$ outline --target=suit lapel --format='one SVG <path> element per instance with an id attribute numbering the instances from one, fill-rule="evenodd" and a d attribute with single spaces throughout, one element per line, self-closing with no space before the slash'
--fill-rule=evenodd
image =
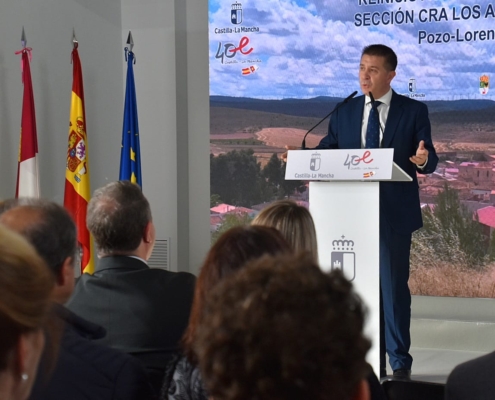
<path id="1" fill-rule="evenodd" d="M 351 137 L 352 143 L 348 148 L 353 148 L 357 149 L 361 148 L 361 140 L 362 124 L 364 108 L 364 104 L 365 96 L 360 96 L 356 101 L 352 103 L 353 108 L 352 108 L 349 134 L 352 134 L 352 139 Z"/>
<path id="2" fill-rule="evenodd" d="M 400 96 L 393 91 L 392 96 L 390 107 L 385 128 L 381 148 L 387 148 L 391 147 L 392 140 L 395 134 L 402 115 L 403 110 L 402 103 Z"/>

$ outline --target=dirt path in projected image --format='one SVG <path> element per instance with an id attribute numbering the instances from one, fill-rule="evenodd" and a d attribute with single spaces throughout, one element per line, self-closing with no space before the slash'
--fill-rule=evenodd
<path id="1" fill-rule="evenodd" d="M 300 147 L 303 138 L 306 131 L 301 129 L 291 128 L 266 128 L 256 133 L 256 138 L 266 144 L 265 145 L 273 147 L 277 147 L 284 150 L 286 145 Z M 318 136 L 310 133 L 306 140 L 306 145 L 308 148 L 312 148 L 316 146 L 322 138 L 322 136 Z"/>
<path id="2" fill-rule="evenodd" d="M 484 152 L 495 153 L 495 144 L 493 143 L 462 142 L 448 141 L 449 142 L 441 141 L 434 141 L 434 145 L 437 153 L 446 152 Z"/>

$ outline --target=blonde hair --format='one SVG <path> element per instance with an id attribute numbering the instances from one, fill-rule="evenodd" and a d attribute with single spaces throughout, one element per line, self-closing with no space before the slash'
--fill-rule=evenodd
<path id="1" fill-rule="evenodd" d="M 43 328 L 48 316 L 51 300 L 50 296 L 53 288 L 53 278 L 52 274 L 44 262 L 37 254 L 33 247 L 20 235 L 0 225 L 0 327 L 0 371 L 6 368 L 8 356 L 15 347 L 21 335 Z"/>
<path id="2" fill-rule="evenodd" d="M 316 234 L 314 223 L 311 215 L 307 209 L 290 200 L 280 200 L 272 203 L 261 211 L 252 221 L 252 225 L 259 225 L 271 227 L 277 229 L 291 246 L 294 252 L 308 251 L 316 262 L 318 259 L 318 254 Z"/>

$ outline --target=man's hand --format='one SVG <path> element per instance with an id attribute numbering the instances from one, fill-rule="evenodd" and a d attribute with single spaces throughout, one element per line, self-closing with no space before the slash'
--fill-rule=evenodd
<path id="1" fill-rule="evenodd" d="M 424 146 L 424 142 L 425 141 L 421 140 L 415 156 L 409 157 L 410 161 L 418 166 L 423 166 L 426 162 L 428 158 L 428 151 Z"/>
<path id="2" fill-rule="evenodd" d="M 288 150 L 295 150 L 299 149 L 298 147 L 294 146 L 287 145 L 284 147 Z M 285 162 L 287 162 L 287 151 L 283 153 L 280 158 Z"/>

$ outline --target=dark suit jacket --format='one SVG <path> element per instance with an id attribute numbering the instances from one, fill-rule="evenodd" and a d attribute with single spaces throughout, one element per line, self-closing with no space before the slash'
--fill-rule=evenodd
<path id="1" fill-rule="evenodd" d="M 139 259 L 123 256 L 110 256 L 99 259 L 93 275 L 83 274 L 79 280 L 72 296 L 67 305 L 69 309 L 106 329 L 107 335 L 99 342 L 133 355 L 143 363 L 150 374 L 153 386 L 159 389 L 165 366 L 178 347 L 179 342 L 188 323 L 196 276 L 183 272 L 178 273 L 155 269 L 151 269 Z"/>
<path id="2" fill-rule="evenodd" d="M 105 330 L 101 327 L 84 320 L 60 305 L 55 305 L 55 317 L 57 321 L 63 324 L 63 332 L 56 362 L 55 369 L 50 373 L 47 368 L 45 355 L 41 362 L 38 374 L 29 399 L 34 400 L 85 400 L 89 399 L 100 400 L 145 400 L 152 399 L 154 395 L 145 371 L 138 361 L 128 355 L 111 348 L 94 343 L 90 340 L 100 338 L 105 335 Z"/>
<path id="3" fill-rule="evenodd" d="M 461 364 L 456 367 L 449 376 L 446 384 L 445 395 L 445 400 L 492 400 L 495 396 L 495 382 L 494 378 L 495 368 L 495 352 L 491 353 L 475 359 Z"/>
<path id="4" fill-rule="evenodd" d="M 431 128 L 428 116 L 428 110 L 425 104 L 393 92 L 388 116 L 381 146 L 383 148 L 394 148 L 394 162 L 412 177 L 413 182 L 380 182 L 380 212 L 393 229 L 400 233 L 409 234 L 422 226 L 422 220 L 416 171 L 427 174 L 434 172 L 438 161 L 438 157 L 433 146 L 431 135 Z M 360 96 L 343 105 L 333 115 L 329 124 L 328 135 L 323 138 L 317 148 L 322 149 L 361 149 L 361 133 L 365 96 Z M 416 151 L 420 140 L 424 140 L 425 146 L 429 153 L 427 164 L 423 170 L 417 168 L 409 159 Z"/>

